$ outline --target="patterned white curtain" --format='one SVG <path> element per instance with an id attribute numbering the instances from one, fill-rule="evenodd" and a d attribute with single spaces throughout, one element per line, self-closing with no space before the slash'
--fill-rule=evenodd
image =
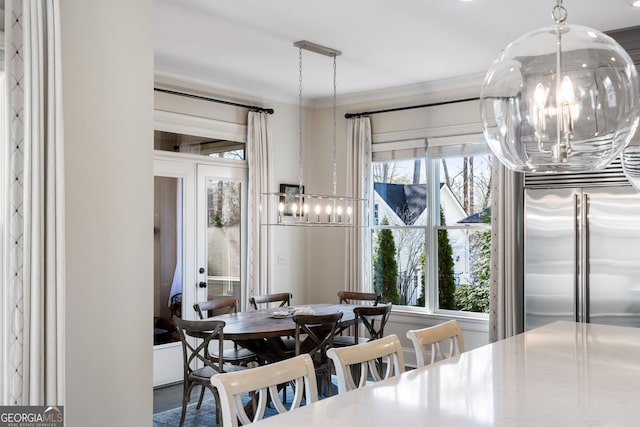
<path id="1" fill-rule="evenodd" d="M 268 223 L 272 209 L 266 206 L 261 206 L 261 193 L 273 192 L 272 185 L 272 160 L 270 148 L 272 143 L 271 136 L 270 115 L 264 112 L 258 112 L 250 111 L 248 115 L 248 134 L 247 141 L 248 151 L 247 158 L 249 166 L 248 201 L 248 231 L 247 274 L 249 295 L 267 294 L 270 290 L 271 263 L 270 259 L 271 231 L 270 227 L 261 226 L 261 223 Z"/>
<path id="2" fill-rule="evenodd" d="M 522 256 L 522 240 L 521 235 L 523 176 L 521 173 L 512 171 L 503 166 L 494 155 L 492 164 L 499 165 L 493 168 L 492 177 L 492 241 L 491 264 L 490 293 L 490 313 L 489 338 L 492 342 L 512 336 L 520 332 L 519 321 L 519 311 L 522 304 L 521 294 L 522 282 L 521 260 Z"/>
<path id="3" fill-rule="evenodd" d="M 357 117 L 348 120 L 347 165 L 349 166 L 347 177 L 347 195 L 370 200 L 371 178 L 371 125 L 369 117 Z M 365 292 L 371 292 L 371 281 L 369 270 L 371 251 L 371 241 L 368 228 L 359 227 L 348 230 L 346 246 L 346 290 Z M 357 224 L 364 224 L 369 214 L 369 209 L 359 209 L 361 211 L 353 214 Z"/>
<path id="4" fill-rule="evenodd" d="M 2 177 L 5 182 L 3 301 L 3 361 L 2 402 L 9 405 L 64 405 L 64 262 L 64 224 L 62 99 L 60 49 L 60 0 L 7 0 L 5 5 L 6 23 L 6 64 L 8 100 L 8 140 L 4 152 L 6 168 Z"/>

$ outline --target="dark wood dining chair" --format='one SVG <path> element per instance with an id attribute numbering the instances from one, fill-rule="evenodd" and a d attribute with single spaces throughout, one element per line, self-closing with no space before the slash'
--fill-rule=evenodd
<path id="1" fill-rule="evenodd" d="M 381 300 L 381 295 L 374 293 L 361 292 L 345 291 L 338 291 L 337 294 L 340 304 L 358 304 L 363 305 L 367 304 L 376 306 Z"/>
<path id="2" fill-rule="evenodd" d="M 340 304 L 356 304 L 366 306 L 377 306 L 381 299 L 381 295 L 375 293 L 344 291 L 338 291 L 337 294 Z M 341 330 L 335 338 L 334 341 L 334 346 L 341 347 L 349 346 L 360 342 L 355 338 L 358 337 L 358 331 L 354 329 L 354 327 L 345 328 L 353 335 L 343 335 L 346 330 Z M 356 317 L 356 324 L 360 321 Z"/>
<path id="3" fill-rule="evenodd" d="M 356 307 L 353 309 L 355 317 L 354 336 L 335 336 L 334 343 L 334 347 L 344 347 L 363 343 L 384 337 L 384 329 L 390 315 L 392 304 L 385 305 Z M 361 331 L 365 332 L 363 335 Z"/>
<path id="4" fill-rule="evenodd" d="M 333 341 L 336 331 L 338 322 L 342 319 L 343 313 L 339 312 L 325 315 L 297 314 L 292 317 L 296 325 L 295 334 L 295 355 L 306 353 L 310 355 L 314 362 L 316 377 L 322 377 L 327 396 L 332 396 L 331 372 L 327 355 L 327 350 L 333 347 Z"/>
<path id="5" fill-rule="evenodd" d="M 353 310 L 356 318 L 354 344 L 361 343 L 382 338 L 384 335 L 384 329 L 390 315 L 392 304 L 389 304 L 370 307 L 357 307 Z M 363 327 L 368 335 L 368 337 L 360 337 L 360 331 Z"/>
<path id="6" fill-rule="evenodd" d="M 249 298 L 249 302 L 254 310 L 258 310 L 258 304 L 266 304 L 266 308 L 272 303 L 279 303 L 278 307 L 290 306 L 290 302 L 292 298 L 292 294 L 288 293 L 276 293 L 272 294 L 269 294 L 253 296 Z"/>
<path id="7" fill-rule="evenodd" d="M 225 371 L 235 370 L 230 367 L 225 368 L 222 355 L 224 334 L 223 329 L 226 324 L 222 321 L 211 320 L 197 321 L 184 320 L 174 315 L 173 321 L 182 345 L 183 355 L 183 394 L 180 426 L 184 426 L 187 406 L 191 392 L 195 386 L 202 386 L 196 409 L 200 409 L 206 388 L 210 390 L 216 400 L 216 407 L 217 419 L 220 420 L 220 405 L 219 396 L 210 382 L 211 377 Z M 210 345 L 217 340 L 219 357 L 215 358 L 209 353 Z M 195 345 L 193 340 L 187 337 L 196 338 Z"/>
<path id="8" fill-rule="evenodd" d="M 193 307 L 200 319 L 204 319 L 226 314 L 237 312 L 237 300 L 233 297 L 223 297 L 195 303 Z M 251 362 L 258 361 L 256 355 L 251 351 L 238 345 L 234 342 L 232 347 L 227 345 L 228 348 L 224 349 L 223 356 L 224 362 L 232 364 L 245 366 Z M 212 351 L 212 357 L 217 358 L 218 356 L 217 351 Z"/>

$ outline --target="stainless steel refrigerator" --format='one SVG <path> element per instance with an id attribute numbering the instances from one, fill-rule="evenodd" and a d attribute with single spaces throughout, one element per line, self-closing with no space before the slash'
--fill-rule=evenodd
<path id="1" fill-rule="evenodd" d="M 564 320 L 640 327 L 640 194 L 630 186 L 610 187 L 556 188 L 525 188 L 524 275 L 524 288 L 525 330 L 557 320 Z"/>

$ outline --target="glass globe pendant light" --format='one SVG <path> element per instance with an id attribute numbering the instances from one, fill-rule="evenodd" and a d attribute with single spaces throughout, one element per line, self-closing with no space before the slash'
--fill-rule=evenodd
<path id="1" fill-rule="evenodd" d="M 480 103 L 484 135 L 493 152 L 504 165 L 515 171 L 540 173 L 555 172 L 578 172 L 602 169 L 618 156 L 631 139 L 638 125 L 640 110 L 640 85 L 636 68 L 624 49 L 610 37 L 594 29 L 566 24 L 567 13 L 560 0 L 551 12 L 556 24 L 530 32 L 508 45 L 487 72 L 481 90 Z"/>
<path id="2" fill-rule="evenodd" d="M 621 155 L 621 162 L 624 174 L 635 189 L 640 191 L 640 145 L 628 145 L 623 151 Z"/>

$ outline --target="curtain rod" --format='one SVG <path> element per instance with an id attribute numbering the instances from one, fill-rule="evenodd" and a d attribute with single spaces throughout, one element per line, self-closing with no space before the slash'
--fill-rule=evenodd
<path id="1" fill-rule="evenodd" d="M 355 118 L 375 114 L 407 110 L 421 108 L 436 106 L 458 103 L 479 100 L 479 97 L 473 97 L 475 98 L 470 98 L 455 100 L 432 103 L 419 105 L 400 107 L 388 109 L 373 111 L 369 112 L 353 113 L 349 113 L 345 114 L 345 119 Z"/>
<path id="2" fill-rule="evenodd" d="M 207 101 L 219 103 L 239 107 L 246 108 L 251 111 L 258 112 L 263 112 L 269 114 L 273 114 L 274 110 L 270 108 L 266 108 L 255 106 L 242 104 L 229 101 L 206 97 L 198 95 L 180 92 L 164 89 L 158 88 L 154 88 L 154 91 L 162 92 L 163 93 L 181 96 Z"/>

